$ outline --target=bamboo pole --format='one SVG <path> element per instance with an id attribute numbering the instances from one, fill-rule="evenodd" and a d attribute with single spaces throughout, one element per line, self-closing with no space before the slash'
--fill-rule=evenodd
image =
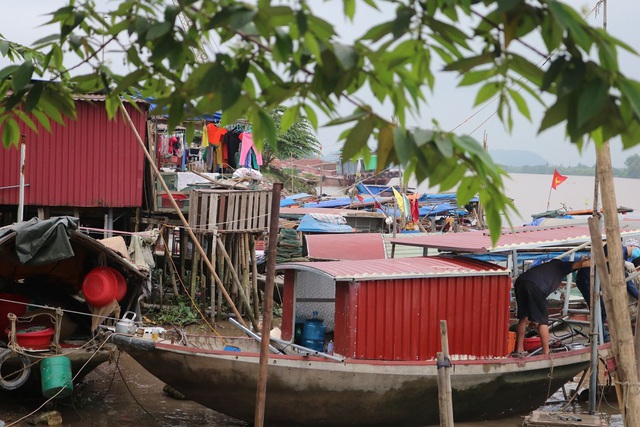
<path id="1" fill-rule="evenodd" d="M 250 285 L 249 268 L 249 261 L 250 257 L 248 251 L 248 234 L 244 232 L 241 236 L 242 246 L 242 253 L 241 251 L 242 259 L 242 280 L 244 288 L 245 295 L 249 296 L 248 297 L 249 301 L 251 301 L 250 295 L 252 290 Z M 259 310 L 254 309 L 256 304 L 252 305 L 252 311 L 259 320 Z"/>
<path id="2" fill-rule="evenodd" d="M 168 266 L 170 274 L 172 286 L 174 294 L 174 298 L 178 298 L 178 291 L 176 279 L 176 272 L 174 268 L 172 255 L 172 251 L 169 250 L 168 240 L 165 240 L 164 244 L 165 248 L 165 266 L 167 264 L 166 259 L 169 259 Z"/>
<path id="3" fill-rule="evenodd" d="M 184 282 L 186 275 L 186 259 L 188 244 L 186 234 L 183 228 L 179 228 L 180 250 L 180 276 Z"/>
<path id="4" fill-rule="evenodd" d="M 165 192 L 169 195 L 169 200 L 175 210 L 181 221 L 200 253 L 220 289 L 220 290 L 227 301 L 231 309 L 237 317 L 239 322 L 246 326 L 242 318 L 235 305 L 226 291 L 215 271 L 214 267 L 208 259 L 204 250 L 197 240 L 195 235 L 168 187 L 161 175 L 154 160 L 148 151 L 121 99 L 119 97 L 120 108 L 127 122 L 134 133 L 138 143 Z"/>
<path id="5" fill-rule="evenodd" d="M 196 286 L 198 273 L 199 259 L 199 252 L 196 251 L 193 255 L 192 259 L 191 280 L 191 288 L 190 286 L 191 293 L 191 297 L 195 299 L 196 290 Z"/>
<path id="6" fill-rule="evenodd" d="M 599 222 L 594 216 L 588 219 L 592 244 L 592 251 L 601 285 L 606 309 L 608 312 L 612 305 L 611 284 L 609 274 L 607 274 L 608 269 L 601 238 Z M 621 413 L 624 420 L 624 397 L 620 388 L 619 373 L 617 368 L 610 372 L 612 377 Z M 611 349 L 615 360 L 618 360 L 617 351 L 617 346 L 612 345 Z M 614 331 L 613 328 L 610 330 L 612 341 L 614 340 Z"/>
<path id="7" fill-rule="evenodd" d="M 273 290 L 275 278 L 276 256 L 279 221 L 280 199 L 283 183 L 274 183 L 272 193 L 269 227 L 269 243 L 268 247 L 265 292 L 263 308 L 263 337 L 268 337 L 261 340 L 259 371 L 256 399 L 256 408 L 254 422 L 254 427 L 263 427 L 265 407 L 268 367 L 269 349 L 271 324 L 273 305 Z"/>
<path id="8" fill-rule="evenodd" d="M 441 427 L 453 427 L 454 425 L 451 384 L 450 373 L 451 362 L 449 358 L 449 350 L 447 326 L 446 320 L 440 320 L 440 327 L 442 352 L 437 352 L 438 385 L 440 424 Z"/>
<path id="9" fill-rule="evenodd" d="M 249 247 L 251 260 L 252 270 L 251 274 L 252 280 L 252 286 L 254 297 L 253 304 L 254 310 L 257 314 L 259 311 L 259 295 L 257 275 L 258 275 L 257 266 L 257 261 L 255 249 L 255 236 L 251 235 L 249 238 Z"/>
<path id="10" fill-rule="evenodd" d="M 258 325 L 249 301 L 247 296 L 234 268 L 232 262 L 226 249 L 219 240 L 217 241 L 220 251 L 228 265 L 231 276 L 238 289 L 238 292 L 247 311 L 251 321 L 255 328 L 255 330 L 258 330 Z"/>

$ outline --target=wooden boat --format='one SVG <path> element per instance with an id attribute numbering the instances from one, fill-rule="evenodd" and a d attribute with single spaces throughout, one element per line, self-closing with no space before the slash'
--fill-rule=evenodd
<path id="1" fill-rule="evenodd" d="M 123 307 L 125 311 L 133 308 L 137 302 L 149 270 L 136 265 L 125 256 L 109 247 L 114 241 L 102 242 L 78 231 L 78 218 L 58 217 L 42 221 L 35 218 L 0 230 L 0 341 L 0 390 L 31 393 L 40 390 L 40 362 L 49 356 L 67 356 L 71 363 L 71 372 L 76 383 L 100 364 L 113 358 L 118 349 L 93 332 L 103 320 Z M 97 267 L 120 273 L 123 281 L 118 302 L 112 295 L 107 306 L 94 307 L 89 304 L 90 296 L 81 293 L 84 278 Z M 16 317 L 12 326 L 8 317 L 10 313 Z"/>
<path id="2" fill-rule="evenodd" d="M 590 348 L 564 345 L 550 356 L 510 357 L 509 313 L 511 280 L 508 270 L 489 263 L 460 257 L 416 257 L 417 258 L 291 263 L 278 266 L 285 273 L 281 338 L 270 340 L 274 354 L 269 354 L 265 417 L 265 424 L 272 426 L 419 426 L 437 424 L 439 419 L 436 352 L 440 351 L 439 320 L 448 322 L 454 419 L 458 422 L 488 420 L 528 413 L 543 404 L 549 395 L 590 365 Z M 249 422 L 253 421 L 259 368 L 259 350 L 257 341 L 251 338 L 198 336 L 177 334 L 156 342 L 144 337 L 114 334 L 111 339 L 122 350 L 129 354 L 151 373 L 187 397 L 214 410 Z M 309 318 L 314 311 L 320 313 L 326 329 L 321 342 L 304 336 Z M 334 355 L 323 352 L 330 339 L 334 345 Z M 298 332 L 302 328 L 302 341 Z"/>
<path id="3" fill-rule="evenodd" d="M 438 423 L 438 393 L 436 361 L 381 361 L 346 359 L 340 362 L 317 356 L 273 354 L 269 359 L 266 402 L 265 424 L 271 426 L 424 426 Z M 248 339 L 188 336 L 189 347 L 166 341 L 155 342 L 138 337 L 113 335 L 112 340 L 153 375 L 191 399 L 214 410 L 248 422 L 254 420 L 259 358 L 258 342 Z M 553 354 L 553 359 L 540 355 L 524 359 L 505 358 L 452 361 L 452 380 L 454 417 L 457 422 L 487 420 L 529 413 L 543 404 L 550 390 L 556 390 L 589 366 L 589 348 Z M 225 347 L 241 351 L 227 351 Z"/>

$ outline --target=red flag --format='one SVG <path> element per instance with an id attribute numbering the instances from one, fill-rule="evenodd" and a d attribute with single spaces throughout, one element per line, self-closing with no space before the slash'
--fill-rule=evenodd
<path id="1" fill-rule="evenodd" d="M 419 204 L 417 199 L 411 199 L 410 202 L 412 218 L 413 222 L 418 222 L 419 220 Z"/>
<path id="2" fill-rule="evenodd" d="M 554 173 L 552 183 L 552 187 L 554 190 L 558 187 L 557 186 L 564 182 L 567 178 L 567 176 L 564 176 L 557 172 L 559 171 L 555 170 L 554 169 Z"/>

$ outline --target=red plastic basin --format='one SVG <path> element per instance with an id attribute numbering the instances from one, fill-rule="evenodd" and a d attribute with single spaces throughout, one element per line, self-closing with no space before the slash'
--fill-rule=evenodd
<path id="1" fill-rule="evenodd" d="M 83 281 L 82 288 L 85 299 L 89 304 L 98 307 L 102 307 L 107 305 L 113 301 L 118 296 L 118 279 L 112 268 L 108 267 L 96 267 L 89 272 L 85 277 Z"/>
<path id="2" fill-rule="evenodd" d="M 532 337 L 528 338 L 524 338 L 524 341 L 523 346 L 525 351 L 532 351 L 540 347 L 541 347 L 541 341 L 540 337 Z"/>
<path id="3" fill-rule="evenodd" d="M 123 275 L 117 270 L 112 268 L 112 273 L 115 275 L 117 284 L 116 296 L 116 300 L 119 302 L 125 297 L 127 290 L 127 286 L 126 281 Z"/>
<path id="4" fill-rule="evenodd" d="M 26 328 L 24 327 L 18 327 L 16 331 L 16 340 L 18 344 L 26 349 L 37 350 L 49 349 L 52 337 L 54 333 L 54 329 L 50 327 L 40 326 L 31 326 Z M 8 334 L 11 331 L 9 326 L 4 332 Z"/>

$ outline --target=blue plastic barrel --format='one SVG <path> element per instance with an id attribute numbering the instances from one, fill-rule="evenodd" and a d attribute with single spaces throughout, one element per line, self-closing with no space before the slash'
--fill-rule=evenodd
<path id="1" fill-rule="evenodd" d="M 324 338 L 326 327 L 322 319 L 317 319 L 317 312 L 313 311 L 313 317 L 305 320 L 302 336 L 302 346 L 321 352 L 324 350 Z"/>

